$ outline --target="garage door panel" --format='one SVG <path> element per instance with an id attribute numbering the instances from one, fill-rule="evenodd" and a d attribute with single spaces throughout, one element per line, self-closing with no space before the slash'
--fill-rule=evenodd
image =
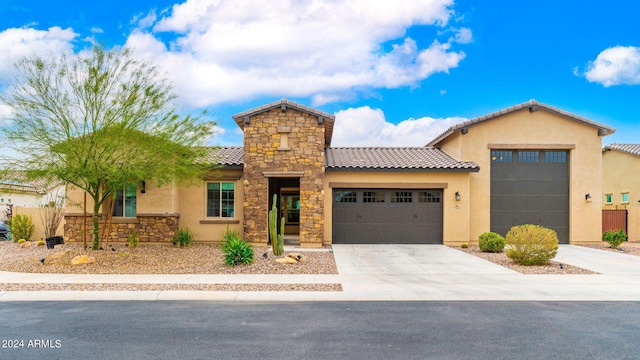
<path id="1" fill-rule="evenodd" d="M 357 201 L 345 204 L 334 199 L 342 199 L 339 195 L 348 191 L 335 189 L 334 194 L 333 213 L 333 243 L 442 243 L 442 210 L 442 190 L 394 190 L 378 190 L 362 189 L 350 190 L 357 193 Z M 375 192 L 377 201 L 367 201 Z M 380 194 L 384 194 L 382 201 Z"/>
<path id="2" fill-rule="evenodd" d="M 492 150 L 491 175 L 491 203 L 490 216 L 491 230 L 504 235 L 513 225 L 528 224 L 538 224 L 551 228 L 557 232 L 561 243 L 567 243 L 569 238 L 569 153 L 565 151 L 554 151 L 554 153 L 564 153 L 560 156 L 547 157 L 547 151 L 527 150 L 525 156 L 519 158 L 517 150 L 509 151 L 499 150 L 504 162 L 496 162 L 493 154 L 497 152 Z M 503 155 L 509 152 L 513 153 L 511 157 Z M 537 152 L 539 156 L 527 156 Z"/>

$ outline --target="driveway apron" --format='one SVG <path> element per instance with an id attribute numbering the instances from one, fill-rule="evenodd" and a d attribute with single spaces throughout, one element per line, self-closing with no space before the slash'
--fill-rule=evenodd
<path id="1" fill-rule="evenodd" d="M 339 274 L 348 275 L 424 275 L 447 274 L 515 274 L 515 272 L 493 263 L 443 245 L 419 245 L 385 244 L 357 245 L 336 244 L 332 245 Z"/>

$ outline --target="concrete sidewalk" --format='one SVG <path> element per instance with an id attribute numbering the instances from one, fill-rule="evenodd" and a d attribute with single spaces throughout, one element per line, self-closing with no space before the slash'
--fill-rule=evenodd
<path id="1" fill-rule="evenodd" d="M 285 291 L 38 291 L 0 292 L 0 301 L 128 300 L 201 300 L 224 301 L 356 301 L 421 300 L 456 301 L 487 300 L 576 301 L 640 301 L 640 257 L 562 244 L 555 260 L 568 264 L 599 272 L 597 275 L 524 275 L 460 251 L 441 245 L 334 245 L 333 249 L 339 272 L 337 275 L 107 275 L 32 274 L 0 272 L 0 283 L 130 283 L 153 284 L 275 284 L 341 283 L 344 290 L 340 292 Z"/>

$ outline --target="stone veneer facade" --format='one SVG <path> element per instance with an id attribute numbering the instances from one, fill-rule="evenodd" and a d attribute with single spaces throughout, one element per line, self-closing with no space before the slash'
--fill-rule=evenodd
<path id="1" fill-rule="evenodd" d="M 136 218 L 113 218 L 111 225 L 109 242 L 127 242 L 127 236 L 131 231 L 135 231 L 138 236 L 141 243 L 154 243 L 161 242 L 168 243 L 172 242 L 178 230 L 179 224 L 179 215 L 175 214 L 138 214 Z M 65 218 L 64 233 L 67 241 L 82 242 L 82 231 L 84 219 L 83 214 L 66 214 Z M 93 224 L 89 213 L 86 219 L 86 225 L 87 243 L 92 241 Z M 100 231 L 102 231 L 104 225 L 104 221 L 100 220 Z"/>
<path id="2" fill-rule="evenodd" d="M 252 243 L 265 244 L 268 240 L 269 181 L 270 177 L 291 178 L 300 178 L 300 220 L 299 233 L 301 246 L 310 247 L 322 246 L 324 235 L 324 199 L 323 190 L 324 168 L 325 130 L 326 122 L 322 122 L 317 115 L 292 107 L 278 106 L 265 111 L 250 113 L 240 118 L 244 132 L 244 238 Z"/>

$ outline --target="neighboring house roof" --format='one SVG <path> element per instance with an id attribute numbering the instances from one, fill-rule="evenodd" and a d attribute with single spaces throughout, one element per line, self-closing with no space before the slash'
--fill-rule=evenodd
<path id="1" fill-rule="evenodd" d="M 585 118 L 545 104 L 532 99 L 532 100 L 497 111 L 490 114 L 481 116 L 459 124 L 452 126 L 447 130 L 428 143 L 426 146 L 434 146 L 455 132 L 483 122 L 489 120 L 527 108 L 532 112 L 542 109 L 555 114 L 592 126 L 598 129 L 598 134 L 602 136 L 610 135 L 615 132 L 614 128 L 601 124 Z"/>
<path id="2" fill-rule="evenodd" d="M 233 168 L 235 167 L 242 168 L 244 164 L 244 151 L 243 147 L 237 146 L 229 146 L 225 147 L 211 147 L 207 149 L 208 151 L 206 155 L 206 161 L 210 163 L 216 163 L 228 168 Z"/>
<path id="3" fill-rule="evenodd" d="M 617 144 L 616 143 L 605 146 L 604 150 L 614 150 L 626 153 L 637 156 L 640 156 L 640 144 Z"/>
<path id="4" fill-rule="evenodd" d="M 331 143 L 333 128 L 334 126 L 335 116 L 307 106 L 283 98 L 283 99 L 251 109 L 242 112 L 232 116 L 233 120 L 244 130 L 244 124 L 250 122 L 249 117 L 277 108 L 281 108 L 284 112 L 288 107 L 317 117 L 319 123 L 325 123 L 325 147 L 329 147 Z"/>
<path id="5" fill-rule="evenodd" d="M 42 179 L 29 181 L 19 179 L 21 178 L 18 175 L 16 179 L 6 180 L 0 180 L 0 193 L 5 192 L 19 192 L 37 194 L 41 195 L 45 194 L 50 190 L 58 186 L 63 185 L 59 182 L 52 183 Z"/>
<path id="6" fill-rule="evenodd" d="M 422 171 L 456 171 L 475 172 L 479 171 L 479 166 L 472 162 L 460 162 L 454 159 L 439 149 L 428 147 L 338 147 L 325 149 L 325 165 L 327 170 L 339 171 L 368 170 L 396 170 L 405 171 L 409 170 Z"/>

